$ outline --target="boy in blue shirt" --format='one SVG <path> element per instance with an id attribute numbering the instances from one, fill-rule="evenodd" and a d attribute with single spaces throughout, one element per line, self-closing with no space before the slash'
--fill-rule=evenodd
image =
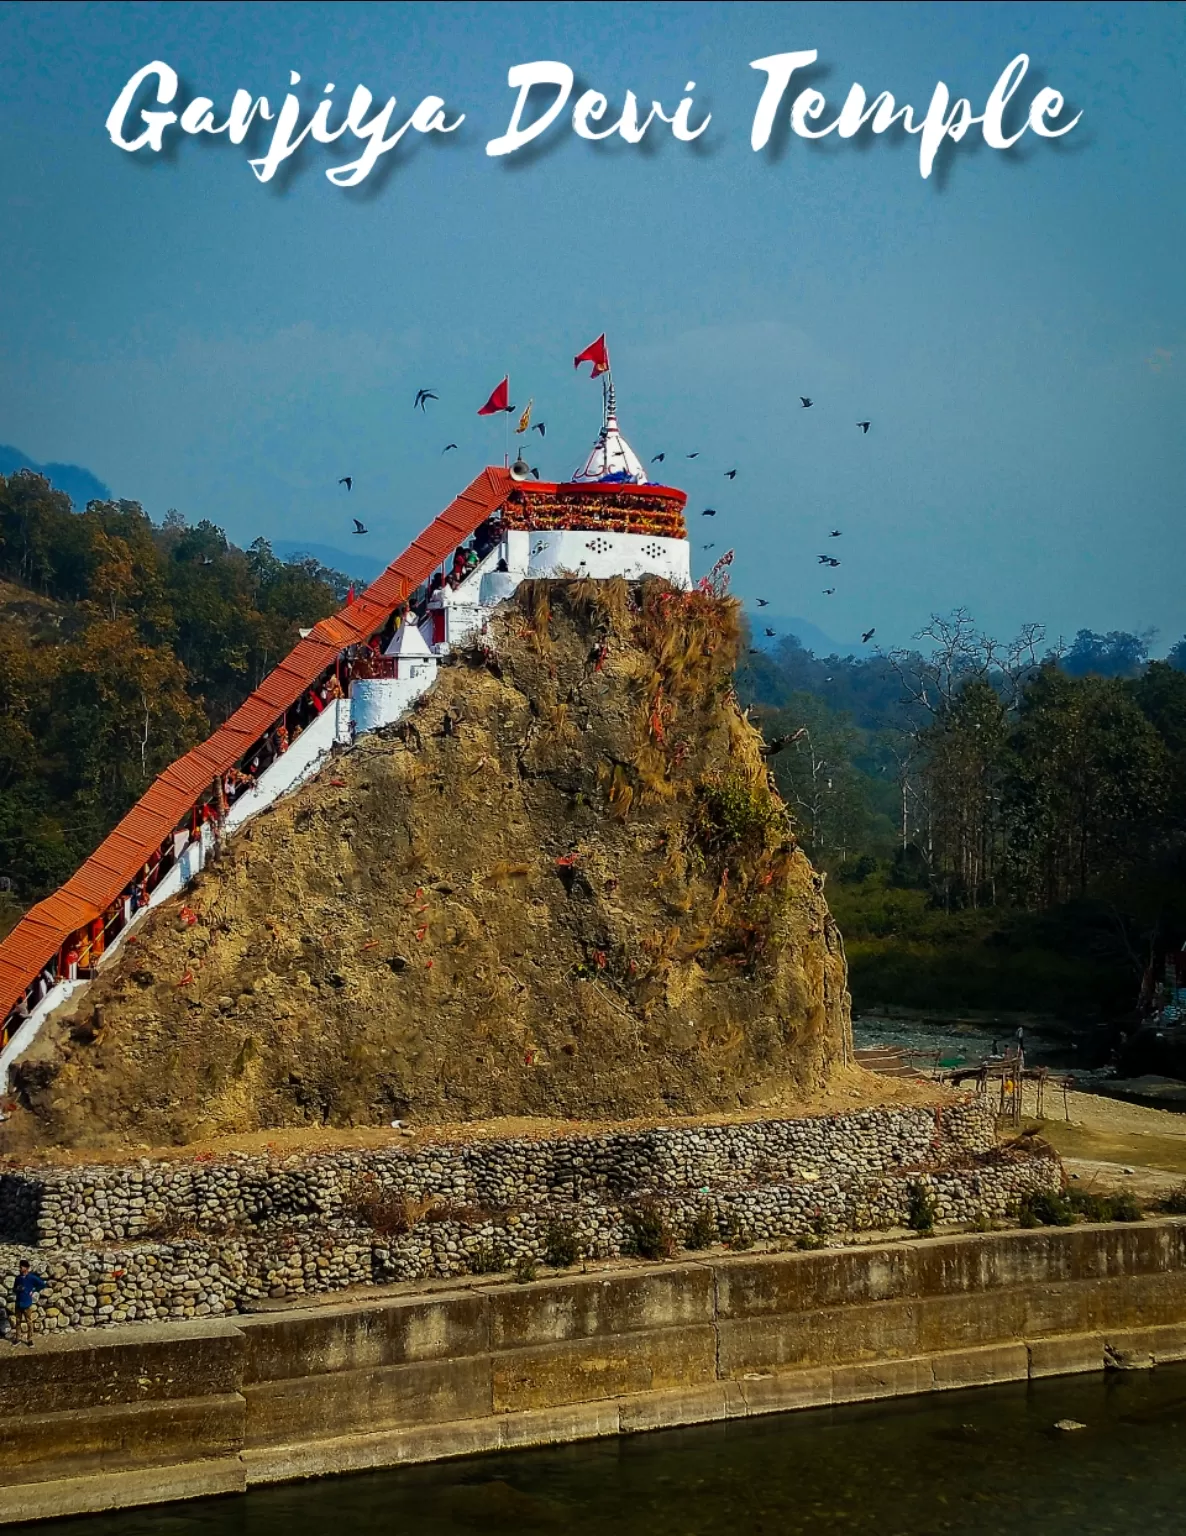
<path id="1" fill-rule="evenodd" d="M 28 1259 L 21 1259 L 19 1266 L 19 1271 L 14 1283 L 16 1322 L 13 1339 L 13 1346 L 19 1345 L 23 1330 L 28 1348 L 33 1346 L 34 1316 L 33 1308 L 36 1296 L 46 1285 L 44 1278 L 32 1270 Z"/>

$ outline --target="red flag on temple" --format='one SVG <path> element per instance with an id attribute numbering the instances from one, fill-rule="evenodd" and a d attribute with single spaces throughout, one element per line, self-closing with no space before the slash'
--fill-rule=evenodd
<path id="1" fill-rule="evenodd" d="M 492 393 L 485 405 L 478 410 L 479 415 L 493 414 L 510 410 L 509 395 L 509 376 L 506 376 Z"/>
<path id="2" fill-rule="evenodd" d="M 352 583 L 349 588 L 346 600 L 348 606 L 354 603 L 354 587 Z"/>
<path id="3" fill-rule="evenodd" d="M 574 367 L 579 367 L 581 363 L 588 361 L 592 364 L 592 371 L 590 377 L 594 378 L 611 369 L 608 354 L 604 333 L 574 358 Z"/>

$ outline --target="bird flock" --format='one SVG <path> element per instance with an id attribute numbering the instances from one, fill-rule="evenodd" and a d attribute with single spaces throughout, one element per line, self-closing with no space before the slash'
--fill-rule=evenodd
<path id="1" fill-rule="evenodd" d="M 424 387 L 416 389 L 412 410 L 417 410 L 426 415 L 429 401 L 439 401 L 439 394 L 435 389 Z M 353 535 L 366 535 L 370 530 L 357 518 L 353 518 Z M 338 479 L 338 486 L 345 486 L 347 493 L 352 491 L 354 480 L 353 475 L 346 475 Z M 546 437 L 546 422 L 540 421 L 530 425 L 530 430 L 538 432 L 542 438 Z M 458 442 L 450 441 L 441 449 L 442 455 L 458 449 Z M 519 430 L 527 430 L 526 420 Z M 525 415 L 529 421 L 530 404 Z M 516 408 L 508 406 L 508 411 Z M 536 479 L 539 471 L 534 471 Z"/>
<path id="2" fill-rule="evenodd" d="M 417 389 L 412 409 L 427 415 L 428 402 L 439 402 L 439 394 L 434 388 L 422 387 Z M 530 402 L 520 424 L 520 431 L 532 430 L 539 433 L 542 439 L 546 437 L 546 423 L 542 421 L 530 423 Z M 834 571 L 841 566 L 841 559 L 826 553 L 820 553 L 817 558 L 819 565 Z M 357 518 L 353 518 L 353 535 L 366 535 L 370 530 Z M 345 486 L 347 493 L 352 491 L 354 480 L 353 475 L 344 475 L 337 483 Z M 854 423 L 863 435 L 867 435 L 872 424 L 870 419 Z M 815 404 L 814 398 L 800 395 L 801 409 L 812 409 Z M 738 473 L 737 466 L 723 471 L 723 477 L 732 482 L 736 480 Z M 719 510 L 710 506 L 702 509 L 701 516 L 715 519 Z M 663 464 L 668 454 L 665 450 L 653 455 L 651 464 Z M 867 645 L 877 631 L 872 627 L 862 634 L 861 643 Z M 441 449 L 442 455 L 458 449 L 458 444 L 451 440 Z M 842 538 L 843 531 L 835 527 L 827 534 L 830 539 Z M 686 452 L 684 456 L 689 461 L 699 459 L 701 450 Z M 831 586 L 820 590 L 825 597 L 835 595 L 837 587 Z M 702 543 L 701 548 L 707 552 L 716 548 L 716 541 Z M 771 626 L 765 626 L 765 637 L 776 638 L 776 632 Z M 769 606 L 769 600 L 760 597 L 756 599 L 759 609 Z M 759 648 L 750 648 L 750 654 L 760 654 Z"/>
<path id="3" fill-rule="evenodd" d="M 840 558 L 829 553 L 820 553 L 817 557 L 817 564 L 831 571 L 838 569 L 842 562 Z M 800 409 L 812 409 L 816 403 L 813 397 L 800 395 Z M 861 420 L 854 424 L 863 436 L 867 435 L 872 424 L 871 420 Z M 709 506 L 702 509 L 701 516 L 711 518 L 718 516 L 718 508 Z M 862 633 L 861 644 L 868 644 L 876 632 L 875 628 L 870 628 Z M 734 467 L 724 471 L 724 477 L 732 482 L 737 478 L 738 469 Z M 843 529 L 833 527 L 828 534 L 828 539 L 837 539 L 843 536 Z M 664 463 L 668 453 L 664 451 L 653 456 L 651 463 Z M 823 596 L 834 596 L 837 590 L 834 584 L 821 590 Z M 701 549 L 706 552 L 717 548 L 716 541 L 701 543 Z M 777 631 L 769 626 L 764 626 L 765 638 L 776 638 Z M 759 596 L 756 601 L 759 608 L 769 607 L 769 600 Z M 684 454 L 685 459 L 692 460 L 700 457 L 700 450 Z M 762 655 L 760 647 L 750 647 L 749 655 Z"/>

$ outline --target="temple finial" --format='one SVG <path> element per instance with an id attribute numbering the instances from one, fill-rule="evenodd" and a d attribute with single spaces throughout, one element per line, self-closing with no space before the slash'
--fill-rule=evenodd
<path id="1" fill-rule="evenodd" d="M 608 483 L 618 482 L 640 484 L 648 483 L 647 474 L 637 456 L 621 436 L 616 415 L 616 399 L 612 376 L 606 367 L 603 379 L 603 423 L 592 451 L 583 466 L 573 474 L 573 481 L 579 483 L 597 482 Z"/>

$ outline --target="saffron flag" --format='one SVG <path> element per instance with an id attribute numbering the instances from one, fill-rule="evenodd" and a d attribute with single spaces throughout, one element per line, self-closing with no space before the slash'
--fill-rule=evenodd
<path id="1" fill-rule="evenodd" d="M 574 358 L 574 367 L 578 367 L 584 362 L 590 362 L 592 366 L 591 378 L 595 378 L 601 374 L 610 371 L 610 365 L 604 333 Z"/>
<path id="2" fill-rule="evenodd" d="M 516 431 L 518 435 L 526 432 L 530 425 L 533 403 L 533 396 L 529 401 L 527 406 L 521 416 Z"/>
<path id="3" fill-rule="evenodd" d="M 478 410 L 477 414 L 481 415 L 494 414 L 512 409 L 509 402 L 509 376 L 506 376 L 492 393 L 485 405 Z"/>

